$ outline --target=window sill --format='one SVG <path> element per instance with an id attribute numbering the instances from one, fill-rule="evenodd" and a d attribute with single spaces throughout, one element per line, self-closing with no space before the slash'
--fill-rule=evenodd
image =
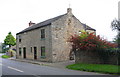
<path id="1" fill-rule="evenodd" d="M 45 56 L 41 56 L 42 59 L 43 57 L 43 59 L 47 57 Z"/>
<path id="2" fill-rule="evenodd" d="M 45 38 L 41 38 L 41 40 L 45 40 Z"/>

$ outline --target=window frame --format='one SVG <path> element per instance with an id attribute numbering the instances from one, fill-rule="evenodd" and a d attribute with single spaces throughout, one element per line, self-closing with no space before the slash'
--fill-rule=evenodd
<path id="1" fill-rule="evenodd" d="M 18 39 L 21 44 L 21 36 L 19 34 L 19 39 Z"/>
<path id="2" fill-rule="evenodd" d="M 30 50 L 32 54 L 32 47 L 30 47 Z"/>
<path id="3" fill-rule="evenodd" d="M 41 58 L 45 58 L 46 57 L 45 52 L 46 48 L 45 50 L 45 46 L 41 46 Z M 44 49 L 43 50 L 43 48 L 44 48 Z"/>
<path id="4" fill-rule="evenodd" d="M 41 29 L 41 39 L 45 39 L 45 29 Z"/>
<path id="5" fill-rule="evenodd" d="M 21 42 L 21 38 L 19 38 L 19 42 Z"/>

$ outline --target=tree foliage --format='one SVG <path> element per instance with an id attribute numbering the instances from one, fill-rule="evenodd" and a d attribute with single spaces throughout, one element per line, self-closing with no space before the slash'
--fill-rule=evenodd
<path id="1" fill-rule="evenodd" d="M 77 50 L 86 51 L 95 51 L 103 49 L 112 48 L 116 47 L 118 45 L 109 42 L 102 38 L 98 35 L 99 36 L 94 35 L 94 33 L 91 33 L 83 32 L 79 35 L 73 35 L 70 39 L 69 41 L 73 44 L 72 45 L 73 49 Z"/>
<path id="2" fill-rule="evenodd" d="M 116 19 L 112 21 L 111 24 L 112 29 L 115 30 L 120 31 L 120 20 L 116 20 Z"/>
<path id="3" fill-rule="evenodd" d="M 4 44 L 9 45 L 9 47 L 16 45 L 16 40 L 13 36 L 11 32 L 9 32 L 4 41 Z"/>
<path id="4" fill-rule="evenodd" d="M 6 47 L 8 46 L 3 43 L 2 44 L 2 52 L 4 53 L 8 50 L 10 49 Z"/>
<path id="5" fill-rule="evenodd" d="M 117 19 L 114 20 L 111 22 L 111 26 L 113 30 L 117 30 L 118 32 L 117 36 L 116 37 L 116 41 L 118 44 L 118 48 L 120 48 L 120 20 L 115 20 Z"/>

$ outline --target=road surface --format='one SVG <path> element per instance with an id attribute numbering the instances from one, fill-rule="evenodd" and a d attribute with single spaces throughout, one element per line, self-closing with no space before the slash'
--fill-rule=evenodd
<path id="1" fill-rule="evenodd" d="M 30 75 L 34 76 L 43 75 L 105 75 L 103 74 L 89 72 L 78 71 L 66 69 L 62 69 L 48 66 L 39 65 L 23 62 L 15 61 L 8 59 L 2 59 L 2 62 L 0 59 L 0 65 L 2 68 L 2 75 Z"/>

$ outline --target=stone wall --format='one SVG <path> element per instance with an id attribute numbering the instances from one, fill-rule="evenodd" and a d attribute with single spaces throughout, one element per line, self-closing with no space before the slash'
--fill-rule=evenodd
<path id="1" fill-rule="evenodd" d="M 82 63 L 95 64 L 112 64 L 117 65 L 118 58 L 117 54 L 113 53 L 115 54 L 110 53 L 112 54 L 109 54 L 109 56 L 105 56 L 101 55 L 106 53 L 102 53 L 102 54 L 98 52 L 86 51 L 76 51 L 75 56 L 75 63 Z"/>
<path id="2" fill-rule="evenodd" d="M 51 40 L 50 42 L 51 38 L 51 29 L 50 31 L 51 27 L 52 26 L 47 26 L 45 27 L 44 27 L 37 29 L 27 32 L 17 35 L 17 58 L 23 59 L 23 51 L 23 47 L 26 47 L 26 59 L 29 59 L 34 60 L 34 47 L 37 47 L 37 60 L 42 61 L 49 61 L 47 62 L 52 61 L 51 52 L 52 54 L 51 47 Z M 45 53 L 46 57 L 47 58 L 42 58 L 41 55 L 41 46 L 45 46 L 46 50 L 45 48 L 46 55 Z M 41 39 L 41 36 L 40 32 L 41 34 L 41 29 L 45 29 L 45 39 Z M 19 54 L 19 48 L 22 48 L 22 50 L 21 57 Z M 21 42 L 19 42 L 19 36 L 21 36 Z M 31 50 L 31 46 L 32 48 L 32 53 Z"/>
<path id="3" fill-rule="evenodd" d="M 75 56 L 75 63 L 86 63 L 99 64 L 101 62 L 99 58 L 98 57 L 98 53 L 94 52 L 94 53 L 90 51 L 76 51 Z"/>
<path id="4" fill-rule="evenodd" d="M 51 28 L 52 26 L 52 33 L 51 31 L 52 35 L 52 50 L 53 58 L 53 62 L 66 61 L 70 59 L 70 52 L 72 48 L 71 47 L 70 43 L 68 41 L 71 36 L 71 35 L 78 34 L 79 34 L 80 29 L 81 30 L 84 30 L 84 28 L 80 22 L 79 21 L 79 20 L 74 17 L 73 17 L 72 13 L 71 15 L 66 14 L 66 15 L 62 17 L 54 22 L 53 21 Z"/>

